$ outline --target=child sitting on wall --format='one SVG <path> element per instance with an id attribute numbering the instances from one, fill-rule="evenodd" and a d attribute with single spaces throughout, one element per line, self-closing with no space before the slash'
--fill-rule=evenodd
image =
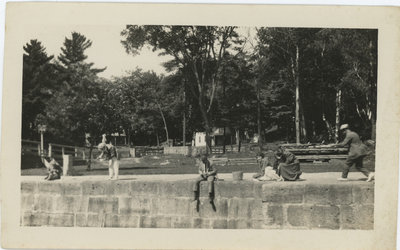
<path id="1" fill-rule="evenodd" d="M 269 151 L 264 154 L 263 152 L 259 152 L 256 157 L 257 157 L 257 161 L 259 165 L 260 171 L 260 172 L 253 175 L 253 180 L 256 181 L 281 181 L 284 179 L 277 175 L 275 170 L 274 170 L 273 166 L 277 164 L 275 158 L 274 152 L 273 151 Z"/>
<path id="2" fill-rule="evenodd" d="M 48 172 L 47 177 L 46 175 L 45 180 L 49 180 L 47 181 L 59 179 L 61 178 L 62 171 L 62 168 L 57 161 L 56 162 L 54 158 L 47 157 L 43 157 L 42 160 L 42 161 L 46 168 Z"/>

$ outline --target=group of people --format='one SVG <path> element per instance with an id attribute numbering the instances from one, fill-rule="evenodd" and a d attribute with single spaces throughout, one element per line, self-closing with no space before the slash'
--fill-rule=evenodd
<path id="1" fill-rule="evenodd" d="M 272 149 L 265 152 L 259 152 L 256 157 L 259 165 L 259 172 L 253 175 L 253 181 L 293 181 L 300 180 L 301 173 L 299 160 L 290 152 L 280 147 L 280 148 L 274 151 Z M 366 169 L 363 165 L 363 160 L 368 154 L 368 148 L 360 139 L 359 135 L 355 132 L 351 130 L 348 124 L 344 124 L 339 128 L 345 135 L 344 141 L 335 145 L 339 147 L 349 146 L 349 150 L 347 159 L 343 168 L 342 175 L 338 180 L 341 181 L 348 181 L 347 177 L 350 169 L 355 164 L 356 169 L 362 173 L 367 177 L 367 182 L 374 180 L 374 174 Z M 208 193 L 210 203 L 213 203 L 214 195 L 214 182 L 217 178 L 217 170 L 213 164 L 211 164 L 206 155 L 201 155 L 196 162 L 200 176 L 196 180 L 193 188 L 194 194 L 194 200 L 199 200 L 199 183 L 203 181 L 208 181 Z"/>
<path id="2" fill-rule="evenodd" d="M 111 137 L 103 134 L 102 138 L 102 142 L 97 147 L 101 154 L 95 159 L 102 161 L 107 161 L 108 165 L 109 176 L 109 180 L 117 180 L 119 171 L 119 155 L 116 148 L 111 141 Z M 59 163 L 53 158 L 46 157 L 42 156 L 42 161 L 45 166 L 47 170 L 47 175 L 44 180 L 53 180 L 60 179 L 63 171 Z M 89 157 L 88 164 L 88 170 L 90 170 L 90 165 L 91 157 Z"/>
<path id="3" fill-rule="evenodd" d="M 257 161 L 259 164 L 259 172 L 253 175 L 253 180 L 256 181 L 294 181 L 299 180 L 302 173 L 300 169 L 300 164 L 297 158 L 293 154 L 286 150 L 280 148 L 275 151 L 269 150 L 265 153 L 261 152 L 257 154 Z"/>
<path id="4" fill-rule="evenodd" d="M 300 164 L 298 159 L 292 153 L 282 148 L 280 148 L 275 151 L 270 150 L 258 153 L 256 157 L 259 164 L 259 172 L 252 176 L 254 181 L 294 181 L 299 180 L 302 173 L 300 169 Z M 360 139 L 357 133 L 351 130 L 348 124 L 344 124 L 339 128 L 345 135 L 343 142 L 335 145 L 339 147 L 349 146 L 349 152 L 339 181 L 346 181 L 350 169 L 354 164 L 356 169 L 361 172 L 367 177 L 367 181 L 371 181 L 375 178 L 374 173 L 367 170 L 363 165 L 363 158 L 368 155 L 368 148 Z M 213 164 L 209 161 L 206 155 L 201 155 L 196 162 L 200 176 L 196 180 L 193 188 L 195 201 L 199 199 L 199 185 L 201 181 L 208 181 L 209 202 L 212 203 L 214 198 L 214 182 L 217 178 L 217 170 Z M 98 148 L 101 153 L 96 159 L 108 161 L 109 180 L 117 180 L 119 171 L 119 156 L 116 148 L 111 141 L 111 137 L 104 134 Z M 42 160 L 48 171 L 48 174 L 45 179 L 50 180 L 59 179 L 62 173 L 62 167 L 53 159 L 47 159 L 42 156 Z"/>

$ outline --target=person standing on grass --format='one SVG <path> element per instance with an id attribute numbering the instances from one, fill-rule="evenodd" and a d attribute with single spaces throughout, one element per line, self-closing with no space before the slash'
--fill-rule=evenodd
<path id="1" fill-rule="evenodd" d="M 345 138 L 343 142 L 337 144 L 338 148 L 339 147 L 349 146 L 349 152 L 342 172 L 342 176 L 337 180 L 342 181 L 348 181 L 347 177 L 350 169 L 355 164 L 356 169 L 364 174 L 367 178 L 367 182 L 373 181 L 374 177 L 374 173 L 368 171 L 363 165 L 363 161 L 364 157 L 368 155 L 368 150 L 366 145 L 362 143 L 360 139 L 358 134 L 350 129 L 348 124 L 344 124 L 340 126 L 340 131 L 344 131 L 345 134 Z"/>
<path id="2" fill-rule="evenodd" d="M 98 145 L 98 149 L 102 152 L 101 153 L 97 158 L 98 159 L 104 159 L 109 162 L 108 163 L 109 175 L 109 180 L 116 180 L 118 179 L 119 167 L 119 158 L 118 153 L 115 146 L 112 145 L 110 136 L 104 136 L 103 134 L 103 142 Z"/>
<path id="3" fill-rule="evenodd" d="M 200 175 L 196 180 L 193 188 L 194 194 L 194 200 L 197 201 L 199 200 L 199 190 L 200 182 L 204 181 L 208 182 L 209 202 L 213 204 L 214 196 L 214 182 L 216 178 L 217 173 L 217 169 L 211 164 L 206 155 L 201 155 L 200 159 L 196 159 L 196 164 L 199 168 L 198 171 Z"/>

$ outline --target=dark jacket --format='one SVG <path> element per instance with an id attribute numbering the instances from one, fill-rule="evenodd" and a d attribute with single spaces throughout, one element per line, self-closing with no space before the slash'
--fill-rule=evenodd
<path id="1" fill-rule="evenodd" d="M 346 132 L 346 136 L 343 142 L 338 144 L 340 146 L 349 146 L 349 158 L 356 158 L 366 156 L 368 153 L 368 149 L 366 145 L 362 143 L 360 139 L 358 134 L 352 131 L 348 130 Z"/>

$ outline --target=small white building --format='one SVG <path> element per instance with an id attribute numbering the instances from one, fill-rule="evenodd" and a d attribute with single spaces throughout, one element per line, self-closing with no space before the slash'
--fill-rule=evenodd
<path id="1" fill-rule="evenodd" d="M 202 146 L 206 146 L 206 133 L 204 132 L 196 132 L 194 137 L 194 141 L 192 141 L 192 146 L 198 146 L 198 147 Z"/>

